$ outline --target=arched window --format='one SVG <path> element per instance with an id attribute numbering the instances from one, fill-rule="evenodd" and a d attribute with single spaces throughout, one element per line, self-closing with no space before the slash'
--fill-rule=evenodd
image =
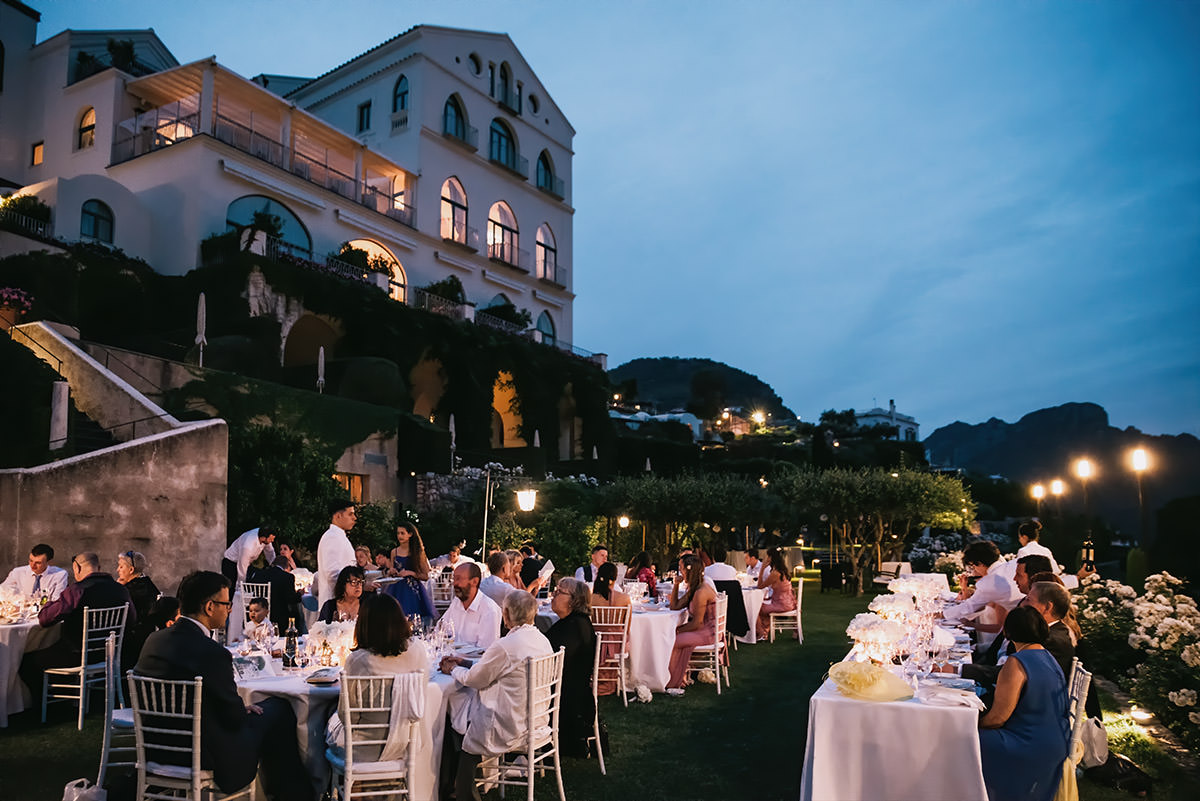
<path id="1" fill-rule="evenodd" d="M 519 236 L 516 218 L 511 209 L 504 201 L 497 201 L 489 211 L 487 236 L 489 257 L 513 266 L 520 266 L 519 257 Z"/>
<path id="2" fill-rule="evenodd" d="M 257 213 L 259 223 L 267 222 L 279 230 L 270 232 L 283 242 L 311 255 L 312 241 L 307 229 L 298 217 L 286 206 L 273 198 L 261 195 L 246 195 L 235 200 L 227 207 L 227 224 L 231 230 L 241 230 L 255 224 Z"/>
<path id="3" fill-rule="evenodd" d="M 536 184 L 538 188 L 548 191 L 554 191 L 555 176 L 551 160 L 547 151 L 543 150 L 539 156 L 537 161 L 536 172 Z"/>
<path id="4" fill-rule="evenodd" d="M 506 305 L 512 305 L 511 300 L 503 293 L 498 293 L 488 302 L 484 308 L 489 308 Z"/>
<path id="5" fill-rule="evenodd" d="M 405 75 L 401 75 L 397 80 L 394 87 L 392 109 L 393 113 L 400 111 L 407 110 L 408 106 L 409 83 Z"/>
<path id="6" fill-rule="evenodd" d="M 441 228 L 442 238 L 463 244 L 468 244 L 468 213 L 467 198 L 464 190 L 458 179 L 450 176 L 442 185 L 442 203 Z"/>
<path id="7" fill-rule="evenodd" d="M 537 319 L 536 328 L 542 335 L 543 344 L 556 345 L 555 326 L 548 312 L 542 312 Z"/>
<path id="8" fill-rule="evenodd" d="M 509 67 L 506 63 L 502 63 L 499 70 L 498 99 L 502 102 L 508 103 L 510 97 L 512 80 Z"/>
<path id="9" fill-rule="evenodd" d="M 389 280 L 388 296 L 401 303 L 405 302 L 407 289 L 405 272 L 403 266 L 391 250 L 384 245 L 374 240 L 368 239 L 355 239 L 347 242 L 350 247 L 366 252 L 368 259 L 368 266 L 374 271 L 387 273 Z"/>
<path id="10" fill-rule="evenodd" d="M 94 198 L 84 203 L 81 210 L 81 237 L 110 244 L 114 242 L 114 215 L 110 208 L 104 203 Z"/>
<path id="11" fill-rule="evenodd" d="M 490 127 L 489 142 L 489 157 L 492 161 L 497 162 L 511 169 L 516 169 L 516 145 L 514 137 L 511 131 L 503 121 L 497 118 L 493 120 Z"/>
<path id="12" fill-rule="evenodd" d="M 538 227 L 536 238 L 536 263 L 537 277 L 557 283 L 563 283 L 558 280 L 557 267 L 557 255 L 556 242 L 548 225 L 544 224 Z"/>
<path id="13" fill-rule="evenodd" d="M 445 103 L 443 115 L 443 134 L 465 141 L 467 137 L 466 132 L 467 121 L 461 105 L 457 98 L 452 95 Z"/>
<path id="14" fill-rule="evenodd" d="M 80 150 L 92 147 L 95 141 L 96 113 L 94 108 L 90 107 L 83 112 L 80 118 L 77 133 L 77 142 L 76 147 Z"/>

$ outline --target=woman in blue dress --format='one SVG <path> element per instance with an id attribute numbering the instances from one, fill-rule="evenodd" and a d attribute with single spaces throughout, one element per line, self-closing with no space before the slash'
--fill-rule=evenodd
<path id="1" fill-rule="evenodd" d="M 980 740 L 983 775 L 990 801 L 1052 801 L 1060 782 L 1069 745 L 1068 700 L 1066 680 L 1056 660 L 1042 645 L 1048 636 L 1047 624 L 1036 609 L 1022 605 L 1009 612 L 1004 624 L 1004 634 L 1015 646 L 1017 652 L 1008 657 L 999 674 L 992 708 L 980 718 Z"/>
<path id="2" fill-rule="evenodd" d="M 389 585 L 386 591 L 398 601 L 407 617 L 418 613 L 427 626 L 432 623 L 433 606 L 430 594 L 424 583 L 429 578 L 430 568 L 419 533 L 415 525 L 407 521 L 397 523 L 397 547 L 390 552 L 393 568 L 388 574 L 402 579 Z"/>

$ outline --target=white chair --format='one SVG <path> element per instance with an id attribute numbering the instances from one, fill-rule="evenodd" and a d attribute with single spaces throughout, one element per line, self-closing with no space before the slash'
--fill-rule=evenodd
<path id="1" fill-rule="evenodd" d="M 1074 738 L 1078 738 L 1082 731 L 1082 724 L 1086 718 L 1083 710 L 1092 678 L 1092 674 L 1084 669 L 1078 658 L 1073 658 L 1072 663 L 1071 675 L 1069 679 L 1069 693 L 1068 714 Z"/>
<path id="2" fill-rule="evenodd" d="M 801 592 L 803 585 L 803 577 L 798 582 L 794 595 L 797 604 L 793 611 L 770 613 L 769 618 L 769 642 L 774 643 L 776 631 L 795 631 L 799 642 L 803 643 L 803 636 L 801 618 L 802 597 Z"/>
<path id="3" fill-rule="evenodd" d="M 85 607 L 83 611 L 84 623 L 81 648 L 81 663 L 77 666 L 45 669 L 43 676 L 41 719 L 45 724 L 48 704 L 54 699 L 79 701 L 78 729 L 82 730 L 83 719 L 87 711 L 90 688 L 101 686 L 105 681 L 105 656 L 106 642 L 110 634 L 116 634 L 115 646 L 118 656 L 121 652 L 128 603 L 120 606 L 94 609 Z M 123 690 L 118 682 L 117 691 L 123 707 L 124 701 Z"/>
<path id="4" fill-rule="evenodd" d="M 105 666 L 105 716 L 99 772 L 96 785 L 103 788 L 109 768 L 136 766 L 136 747 L 132 708 L 115 709 L 114 704 L 120 680 L 119 661 L 115 633 L 110 633 L 106 641 Z"/>
<path id="5" fill-rule="evenodd" d="M 606 775 L 602 743 L 601 744 L 598 710 L 598 678 L 601 667 L 601 651 L 599 638 L 597 635 L 592 678 L 592 690 L 594 705 L 594 711 L 593 734 L 588 738 L 588 742 L 594 741 L 602 775 Z"/>
<path id="6" fill-rule="evenodd" d="M 566 801 L 559 756 L 559 714 L 563 665 L 565 649 L 560 648 L 556 653 L 542 657 L 526 659 L 527 718 L 529 725 L 522 748 L 509 754 L 486 758 L 481 764 L 481 777 L 476 779 L 476 785 L 486 788 L 495 784 L 499 785 L 502 799 L 508 786 L 525 786 L 527 790 L 527 801 L 534 801 L 534 773 L 543 774 L 545 770 L 553 770 L 556 776 L 560 801 Z M 524 762 L 515 762 L 519 757 Z"/>
<path id="7" fill-rule="evenodd" d="M 449 571 L 443 571 L 435 574 L 432 592 L 432 600 L 439 617 L 449 608 L 453 598 L 453 574 Z"/>
<path id="8" fill-rule="evenodd" d="M 425 708 L 424 701 L 428 677 L 423 671 L 392 676 L 342 676 L 338 713 L 345 732 L 344 749 L 327 748 L 326 755 L 332 769 L 332 793 L 339 801 L 380 796 L 394 797 L 409 796 L 408 770 L 415 760 L 419 726 Z M 382 760 L 393 727 L 405 727 L 405 754 L 403 758 Z M 401 720 L 393 720 L 394 701 L 400 701 Z"/>
<path id="9" fill-rule="evenodd" d="M 730 686 L 728 669 L 729 655 L 726 638 L 726 630 L 728 607 L 728 596 L 724 593 L 718 593 L 716 601 L 716 616 L 715 639 L 713 645 L 700 645 L 693 650 L 688 666 L 689 672 L 711 668 L 716 678 L 716 687 L 718 696 L 721 692 L 721 678 L 723 672 L 726 687 Z"/>
<path id="10" fill-rule="evenodd" d="M 611 678 L 616 681 L 624 705 L 628 707 L 628 691 L 626 687 L 627 664 L 630 658 L 627 648 L 630 620 L 630 607 L 622 606 L 592 606 L 590 615 L 596 635 L 596 649 L 598 654 L 605 650 L 605 646 L 611 646 L 609 658 L 600 664 L 592 680 L 595 685 L 600 679 Z"/>
<path id="11" fill-rule="evenodd" d="M 141 801 L 163 801 L 179 799 L 194 801 L 209 801 L 213 799 L 255 798 L 255 782 L 233 794 L 222 795 L 216 785 L 212 771 L 201 768 L 201 735 L 203 679 L 198 677 L 190 681 L 173 681 L 139 676 L 130 671 L 128 675 L 133 709 L 136 744 L 138 789 L 136 797 Z M 185 764 L 168 764 L 149 760 L 147 756 L 151 751 L 159 759 L 168 754 L 174 755 Z"/>
<path id="12" fill-rule="evenodd" d="M 240 587 L 242 594 L 245 617 L 244 619 L 247 624 L 250 622 L 250 602 L 256 598 L 262 598 L 266 600 L 269 608 L 271 604 L 271 583 L 241 582 Z"/>

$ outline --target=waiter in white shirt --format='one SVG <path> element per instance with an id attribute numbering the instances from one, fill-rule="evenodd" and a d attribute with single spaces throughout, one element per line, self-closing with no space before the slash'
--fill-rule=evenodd
<path id="1" fill-rule="evenodd" d="M 501 619 L 500 607 L 479 589 L 482 575 L 478 564 L 473 562 L 460 565 L 453 571 L 453 591 L 454 597 L 444 617 L 454 625 L 455 641 L 485 649 L 499 638 Z"/>
<path id="2" fill-rule="evenodd" d="M 243 532 L 225 551 L 221 565 L 221 572 L 232 584 L 235 591 L 246 579 L 249 566 L 265 551 L 268 567 L 274 560 L 276 555 L 272 544 L 275 538 L 273 527 L 263 526 Z"/>
<path id="3" fill-rule="evenodd" d="M 51 565 L 54 555 L 53 547 L 40 542 L 31 549 L 28 566 L 19 566 L 11 570 L 1 586 L 23 598 L 40 598 L 44 594 L 49 602 L 57 600 L 68 583 L 68 575 L 64 569 Z"/>
<path id="4" fill-rule="evenodd" d="M 329 505 L 331 524 L 319 540 L 317 551 L 317 568 L 312 587 L 320 604 L 334 597 L 334 589 L 339 572 L 345 567 L 356 564 L 356 552 L 347 535 L 356 523 L 357 517 L 354 505 L 350 500 L 338 500 Z"/>
<path id="5" fill-rule="evenodd" d="M 1066 573 L 1062 567 L 1057 563 L 1051 550 L 1039 541 L 1042 525 L 1038 520 L 1032 519 L 1021 524 L 1018 530 L 1018 539 L 1020 546 L 1015 558 L 1005 563 L 1005 575 L 1011 579 L 1015 578 L 1015 572 L 1017 560 L 1023 557 L 1031 555 L 1044 555 L 1050 560 L 1052 572 L 1059 576 L 1067 589 L 1073 589 L 1079 586 L 1079 576 Z"/>
<path id="6" fill-rule="evenodd" d="M 1022 595 L 1014 582 L 1003 574 L 1003 566 L 997 546 L 992 541 L 980 540 L 969 544 L 964 550 L 962 560 L 968 576 L 973 575 L 979 577 L 973 591 L 965 587 L 960 593 L 958 602 L 946 608 L 942 614 L 947 621 L 959 621 L 979 615 L 990 603 L 995 603 L 1009 611 L 1020 603 Z"/>

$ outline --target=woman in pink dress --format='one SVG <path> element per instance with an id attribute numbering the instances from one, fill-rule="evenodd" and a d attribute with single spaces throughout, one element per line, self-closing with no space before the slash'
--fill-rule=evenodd
<path id="1" fill-rule="evenodd" d="M 716 592 L 712 585 L 704 581 L 702 560 L 693 554 L 681 559 L 685 574 L 688 591 L 681 596 L 679 592 L 680 577 L 676 577 L 672 591 L 671 609 L 681 609 L 686 607 L 689 611 L 689 621 L 677 626 L 675 641 L 669 664 L 670 676 L 667 686 L 668 690 L 677 690 L 673 694 L 682 694 L 687 674 L 688 661 L 696 646 L 713 644 L 715 638 L 716 620 Z"/>
<path id="2" fill-rule="evenodd" d="M 772 548 L 768 553 L 769 571 L 763 570 L 767 583 L 759 585 L 771 589 L 771 597 L 761 605 L 756 624 L 756 635 L 759 640 L 767 638 L 771 613 L 789 612 L 795 610 L 797 605 L 791 582 L 782 553 L 778 548 Z"/>

